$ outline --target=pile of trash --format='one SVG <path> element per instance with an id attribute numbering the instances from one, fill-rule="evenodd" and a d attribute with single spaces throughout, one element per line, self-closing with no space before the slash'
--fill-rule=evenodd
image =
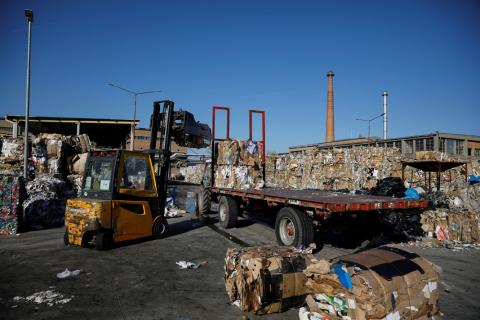
<path id="1" fill-rule="evenodd" d="M 292 247 L 274 246 L 263 246 L 265 247 L 233 248 L 227 249 L 225 260 L 225 284 L 229 303 L 235 305 L 244 311 L 251 311 L 257 314 L 279 313 L 293 307 L 303 306 L 306 292 L 305 284 L 306 280 L 303 270 L 316 259 L 310 254 Z"/>
<path id="2" fill-rule="evenodd" d="M 350 319 L 354 320 L 377 319 L 415 319 L 432 316 L 438 313 L 438 292 L 439 269 L 429 261 L 415 254 L 392 247 L 381 247 L 345 256 L 328 261 L 315 259 L 309 252 L 296 250 L 292 247 L 282 247 L 267 246 L 237 249 L 228 249 L 225 260 L 225 284 L 229 302 L 245 311 L 250 311 L 259 314 L 282 312 L 293 307 L 299 307 L 299 319 L 304 320 Z"/>
<path id="3" fill-rule="evenodd" d="M 64 181 L 47 174 L 38 174 L 34 180 L 27 182 L 26 188 L 27 192 L 27 197 L 23 204 L 25 223 L 30 230 L 34 230 L 60 226 L 64 225 L 65 210 L 67 199 L 74 196 L 73 192 L 69 189 Z"/>
<path id="4" fill-rule="evenodd" d="M 429 261 L 415 254 L 402 250 L 390 247 L 381 247 L 341 257 L 331 261 L 321 260 L 308 266 L 304 272 L 307 278 L 306 284 L 308 295 L 305 299 L 307 306 L 299 311 L 300 319 L 350 319 L 354 320 L 375 319 L 418 319 L 424 317 L 431 317 L 439 312 L 437 303 L 439 295 L 438 285 L 439 277 L 439 269 Z"/>
<path id="5" fill-rule="evenodd" d="M 24 145 L 24 141 L 22 137 L 17 139 L 13 138 L 5 138 L 0 143 L 1 147 L 0 160 L 0 172 L 3 174 L 21 174 L 23 171 L 23 163 Z"/>
<path id="6" fill-rule="evenodd" d="M 216 144 L 217 152 L 216 167 L 214 181 L 216 187 L 222 188 L 245 189 L 259 189 L 263 188 L 264 184 L 262 168 L 263 166 L 263 146 L 261 142 L 252 141 L 230 140 L 225 140 Z"/>
<path id="7" fill-rule="evenodd" d="M 22 224 L 22 215 L 23 217 L 22 203 L 25 197 L 25 187 L 23 178 L 17 175 L 2 175 L 0 177 L 0 234 L 16 234 L 19 230 Z"/>

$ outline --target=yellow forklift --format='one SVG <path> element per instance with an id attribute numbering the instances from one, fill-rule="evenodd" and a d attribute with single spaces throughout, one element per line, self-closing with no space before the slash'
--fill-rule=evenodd
<path id="1" fill-rule="evenodd" d="M 86 163 L 82 189 L 79 199 L 68 199 L 65 215 L 65 223 L 66 229 L 64 237 L 65 245 L 94 246 L 100 250 L 105 250 L 120 242 L 150 237 L 161 238 L 168 234 L 168 223 L 164 216 L 170 161 L 170 145 L 172 138 L 181 146 L 202 148 L 209 145 L 211 132 L 208 125 L 196 122 L 192 114 L 181 110 L 174 113 L 174 101 L 165 100 L 154 102 L 151 124 L 150 150 L 146 152 L 117 149 L 102 149 L 90 151 Z M 156 150 L 158 128 L 162 130 L 160 137 L 161 151 Z M 158 176 L 155 175 L 154 164 L 158 162 Z M 160 114 L 160 109 L 163 104 L 163 110 Z"/>

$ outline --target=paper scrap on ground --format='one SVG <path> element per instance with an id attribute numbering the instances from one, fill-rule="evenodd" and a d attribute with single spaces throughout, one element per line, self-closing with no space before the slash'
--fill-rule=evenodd
<path id="1" fill-rule="evenodd" d="M 46 304 L 49 306 L 53 306 L 59 304 L 64 304 L 69 302 L 73 299 L 73 295 L 68 297 L 68 296 L 53 290 L 45 290 L 47 291 L 42 291 L 34 293 L 31 295 L 26 297 L 16 296 L 13 299 L 14 302 L 30 302 L 38 304 Z"/>
<path id="2" fill-rule="evenodd" d="M 206 261 L 199 263 L 198 264 L 193 262 L 185 261 L 177 261 L 176 263 L 180 268 L 181 269 L 196 269 L 207 263 Z"/>
<path id="3" fill-rule="evenodd" d="M 57 278 L 62 279 L 66 279 L 66 278 L 78 276 L 81 272 L 81 270 L 77 270 L 71 271 L 66 268 L 65 271 L 61 272 L 62 273 L 57 273 Z"/>

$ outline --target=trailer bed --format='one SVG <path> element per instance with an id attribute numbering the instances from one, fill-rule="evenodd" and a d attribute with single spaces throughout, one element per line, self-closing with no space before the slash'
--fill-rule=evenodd
<path id="1" fill-rule="evenodd" d="M 259 190 L 241 190 L 222 188 L 211 188 L 212 192 L 220 194 L 229 195 L 239 197 L 245 200 L 262 200 L 270 203 L 288 205 L 293 205 L 308 208 L 316 209 L 317 213 L 326 212 L 373 211 L 371 210 L 394 209 L 423 208 L 428 208 L 428 201 L 370 195 L 360 195 L 338 192 L 322 190 L 297 190 L 289 189 L 267 188 Z"/>

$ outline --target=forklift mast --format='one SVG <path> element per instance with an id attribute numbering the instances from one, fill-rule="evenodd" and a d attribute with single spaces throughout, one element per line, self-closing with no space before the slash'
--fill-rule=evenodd
<path id="1" fill-rule="evenodd" d="M 166 195 L 167 190 L 171 151 L 170 147 L 172 135 L 173 118 L 174 108 L 174 102 L 169 100 L 155 101 L 153 107 L 153 112 L 151 118 L 151 126 L 150 147 L 152 163 L 155 163 L 156 148 L 157 140 L 157 135 L 159 127 L 159 122 L 162 130 L 160 137 L 161 147 L 159 155 L 159 165 L 157 181 L 157 188 L 160 211 L 165 207 Z M 160 107 L 163 106 L 162 112 L 160 114 Z"/>

